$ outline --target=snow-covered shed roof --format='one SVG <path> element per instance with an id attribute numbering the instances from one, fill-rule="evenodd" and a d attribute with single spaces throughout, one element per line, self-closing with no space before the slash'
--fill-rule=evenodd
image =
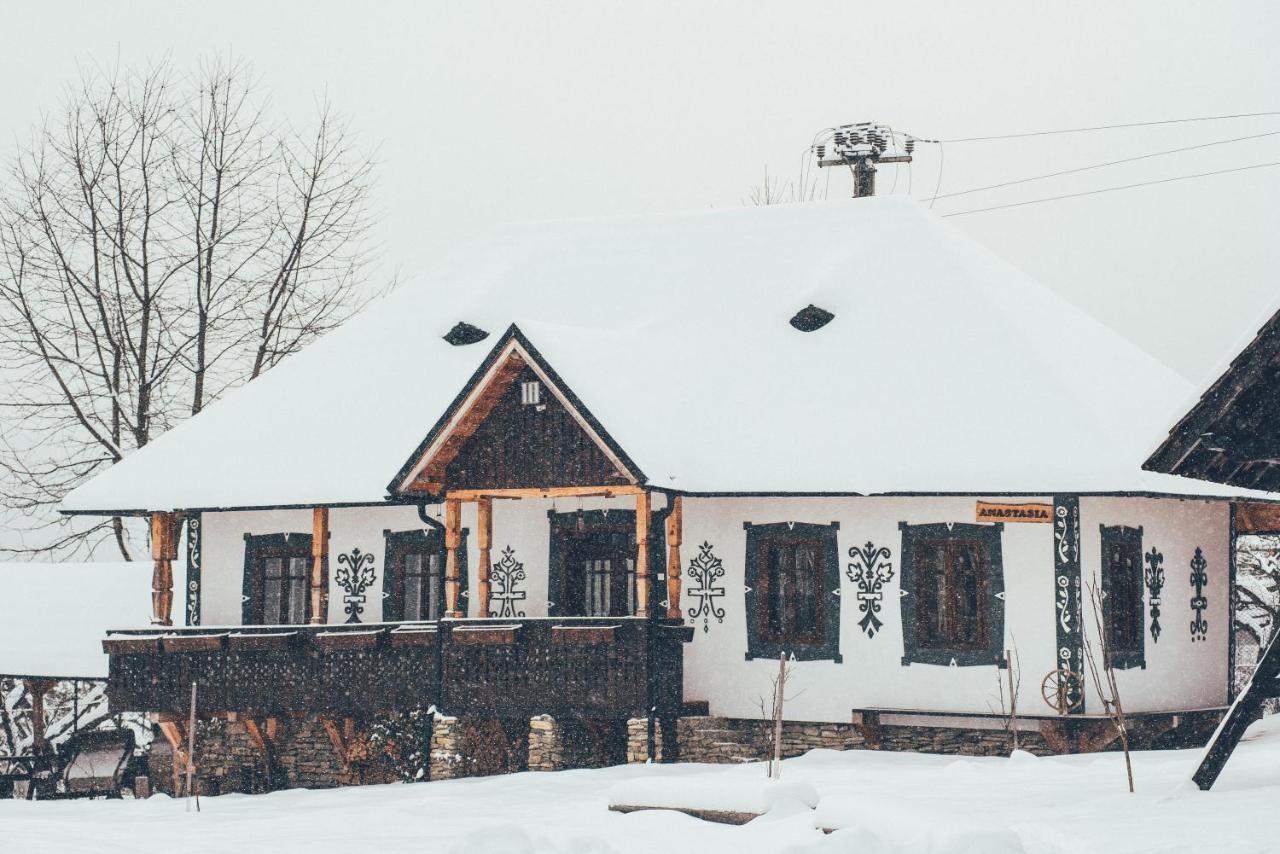
<path id="1" fill-rule="evenodd" d="M 514 323 L 655 487 L 692 492 L 960 492 L 964 493 L 1145 492 L 1228 495 L 1240 492 L 1140 469 L 1147 454 L 1192 391 L 1186 381 L 1138 347 L 908 199 L 884 198 L 507 226 L 455 249 L 350 322 L 77 489 L 63 502 L 65 511 L 152 510 L 380 502 L 392 479 Z M 817 331 L 800 332 L 787 322 L 810 303 L 836 315 Z M 483 342 L 455 347 L 442 337 L 461 320 L 491 333 Z M 1178 307 L 1173 296 L 1152 308 L 1152 323 Z"/>
<path id="2" fill-rule="evenodd" d="M 148 590 L 153 566 L 142 562 L 101 562 L 93 563 L 0 563 L 0 666 L 0 674 L 60 678 L 106 678 L 109 660 L 100 643 L 107 630 L 123 626 L 146 625 L 152 613 Z M 182 574 L 179 565 L 174 574 Z"/>

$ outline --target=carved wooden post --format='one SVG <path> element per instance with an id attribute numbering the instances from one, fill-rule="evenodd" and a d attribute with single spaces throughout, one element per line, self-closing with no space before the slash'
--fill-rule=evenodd
<path id="1" fill-rule="evenodd" d="M 327 507 L 315 507 L 313 511 L 312 554 L 312 563 L 310 577 L 310 603 L 311 609 L 310 624 L 327 624 L 329 583 L 328 574 L 329 528 L 329 511 Z"/>
<path id="2" fill-rule="evenodd" d="M 460 618 L 466 616 L 460 608 L 460 595 L 461 591 L 459 550 L 461 543 L 461 502 L 453 497 L 445 500 L 445 540 L 446 550 L 445 594 L 446 616 L 453 618 Z"/>
<path id="3" fill-rule="evenodd" d="M 680 548 L 682 540 L 682 496 L 670 496 L 671 509 L 666 521 L 666 535 L 668 547 L 667 568 L 667 596 L 668 602 L 666 616 L 671 619 L 682 619 L 681 604 L 681 563 Z"/>
<path id="4" fill-rule="evenodd" d="M 477 501 L 477 517 L 479 560 L 478 606 L 477 617 L 490 617 L 490 591 L 492 520 L 492 498 L 480 497 Z"/>
<path id="5" fill-rule="evenodd" d="M 56 683 L 52 680 L 44 679 L 28 679 L 24 681 L 25 687 L 30 696 L 31 706 L 32 752 L 38 755 L 44 752 L 46 727 L 45 698 L 47 693 L 52 690 Z"/>
<path id="6" fill-rule="evenodd" d="M 647 491 L 642 491 L 636 495 L 636 587 L 637 608 L 636 617 L 648 617 L 650 612 L 650 593 L 651 587 L 648 538 L 650 529 L 651 497 Z"/>
<path id="7" fill-rule="evenodd" d="M 172 626 L 173 581 L 172 563 L 176 556 L 177 525 L 175 514 L 167 512 L 152 512 L 150 519 L 151 548 L 153 563 L 152 596 L 153 612 L 151 621 L 153 625 Z"/>

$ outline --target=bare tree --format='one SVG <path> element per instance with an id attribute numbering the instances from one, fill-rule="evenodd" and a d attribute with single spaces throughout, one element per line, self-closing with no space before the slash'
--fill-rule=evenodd
<path id="1" fill-rule="evenodd" d="M 270 122 L 248 65 L 212 58 L 190 76 L 179 76 L 166 63 L 141 71 L 90 72 L 68 94 L 63 112 L 38 130 L 16 159 L 0 192 L 0 350 L 8 399 L 0 404 L 5 426 L 0 451 L 3 505 L 29 516 L 39 542 L 18 551 L 60 554 L 90 551 L 109 537 L 125 559 L 131 556 L 128 530 L 120 518 L 90 526 L 69 524 L 51 512 L 66 493 L 235 385 L 250 380 L 356 311 L 372 160 L 358 151 L 349 129 L 326 102 L 306 132 Z"/>
<path id="2" fill-rule="evenodd" d="M 1113 665 L 1109 640 L 1103 626 L 1103 609 L 1101 596 L 1094 581 L 1090 580 L 1088 586 L 1096 634 L 1102 655 L 1101 667 L 1096 658 L 1092 641 L 1086 635 L 1084 646 L 1090 674 L 1096 691 L 1103 705 L 1104 711 L 1115 729 L 1123 751 L 1129 791 L 1134 792 L 1134 783 L 1127 726 Z"/>

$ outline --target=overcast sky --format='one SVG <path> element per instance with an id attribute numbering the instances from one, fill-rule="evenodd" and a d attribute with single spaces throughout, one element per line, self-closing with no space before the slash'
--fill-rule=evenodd
<path id="1" fill-rule="evenodd" d="M 439 245 L 493 222 L 740 205 L 766 168 L 792 178 L 814 133 L 832 124 L 874 119 L 922 137 L 949 138 L 1280 109 L 1280 5 L 1273 2 L 871 3 L 630 2 L 542 3 L 221 2 L 39 3 L 4 0 L 0 21 L 0 57 L 6 82 L 0 114 L 0 154 L 7 156 L 85 65 L 170 59 L 180 68 L 192 67 L 202 53 L 227 50 L 254 63 L 279 112 L 305 121 L 324 92 L 381 154 L 377 191 L 381 272 L 409 276 Z M 1280 169 L 1271 168 L 953 218 L 965 231 L 1130 335 L 1192 379 L 1200 380 L 1271 308 L 1280 255 Z M 1280 130 L 1280 117 L 943 146 L 942 193 L 1186 145 Z M 939 201 L 939 213 L 1280 159 L 1280 135 Z M 925 146 L 895 191 L 927 198 L 937 185 L 942 158 L 937 146 Z M 831 175 L 832 196 L 849 192 L 847 177 Z M 880 177 L 882 193 L 895 184 L 889 170 Z"/>

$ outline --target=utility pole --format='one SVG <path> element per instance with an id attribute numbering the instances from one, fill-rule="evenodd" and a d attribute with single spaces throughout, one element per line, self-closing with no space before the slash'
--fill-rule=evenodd
<path id="1" fill-rule="evenodd" d="M 912 162 L 915 141 L 913 137 L 897 134 L 889 126 L 871 122 L 862 122 L 829 129 L 830 141 L 816 144 L 814 148 L 819 166 L 823 168 L 841 166 L 851 169 L 854 180 L 853 198 L 873 196 L 875 192 L 875 175 L 879 164 Z"/>

